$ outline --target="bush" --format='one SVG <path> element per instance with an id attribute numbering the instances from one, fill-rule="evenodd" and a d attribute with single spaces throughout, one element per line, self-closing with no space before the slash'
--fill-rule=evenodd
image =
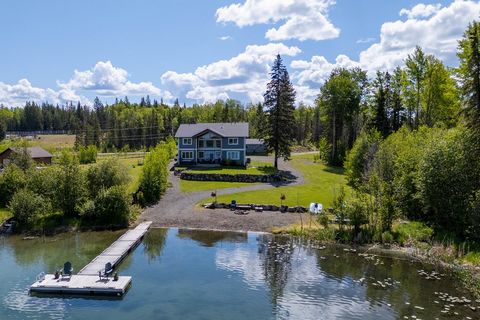
<path id="1" fill-rule="evenodd" d="M 382 240 L 382 243 L 392 243 L 394 239 L 394 238 L 391 232 L 387 231 L 384 231 L 381 236 Z"/>
<path id="2" fill-rule="evenodd" d="M 401 245 L 410 244 L 418 242 L 429 242 L 433 235 L 433 229 L 423 223 L 414 221 L 412 222 L 401 223 L 394 225 L 393 230 L 395 234 L 397 240 Z"/>
<path id="3" fill-rule="evenodd" d="M 97 158 L 97 149 L 95 145 L 89 145 L 88 147 L 80 146 L 79 151 L 79 161 L 82 165 L 83 164 L 95 163 Z"/>
<path id="4" fill-rule="evenodd" d="M 15 219 L 20 225 L 25 226 L 29 226 L 35 222 L 44 215 L 49 214 L 51 210 L 49 207 L 49 202 L 41 196 L 36 194 L 28 189 L 21 189 L 14 194 L 9 204 L 9 207 Z"/>
<path id="5" fill-rule="evenodd" d="M 128 183 L 130 178 L 128 174 L 127 168 L 123 165 L 116 159 L 110 159 L 91 166 L 88 170 L 86 175 L 87 177 L 88 189 L 93 198 L 97 192 L 103 188 L 109 188 L 115 186 L 123 185 Z"/>
<path id="6" fill-rule="evenodd" d="M 27 178 L 25 172 L 18 167 L 14 164 L 9 164 L 0 176 L 0 206 L 4 207 L 8 204 L 12 197 L 15 192 L 21 189 L 26 186 L 27 182 Z"/>
<path id="7" fill-rule="evenodd" d="M 71 217 L 75 216 L 80 213 L 82 207 L 86 199 L 87 192 L 86 187 L 86 181 L 84 173 L 82 172 L 78 163 L 78 159 L 71 152 L 64 151 L 59 160 L 60 165 L 58 170 L 56 179 L 57 181 L 57 186 L 55 196 L 55 203 L 62 212 L 64 216 Z"/>
<path id="8" fill-rule="evenodd" d="M 160 144 L 148 154 L 143 165 L 137 193 L 142 193 L 142 197 L 137 197 L 137 200 L 144 199 L 139 203 L 143 206 L 155 203 L 160 199 L 161 195 L 167 188 L 168 168 L 168 164 L 172 153 L 168 144 Z"/>
<path id="9" fill-rule="evenodd" d="M 87 213 L 93 214 L 95 220 L 99 222 L 110 224 L 118 224 L 124 226 L 128 225 L 131 217 L 130 198 L 124 186 L 114 186 L 107 189 L 105 188 L 101 189 L 93 202 L 93 210 L 89 207 Z"/>
<path id="10" fill-rule="evenodd" d="M 348 154 L 345 164 L 347 180 L 349 185 L 357 189 L 361 187 L 362 183 L 368 180 L 369 173 L 376 153 L 381 140 L 380 133 L 375 130 L 369 133 L 361 133 L 361 134 L 356 141 L 353 147 Z"/>

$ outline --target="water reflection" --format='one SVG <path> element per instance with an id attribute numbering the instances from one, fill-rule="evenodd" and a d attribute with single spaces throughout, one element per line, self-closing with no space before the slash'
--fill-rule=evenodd
<path id="1" fill-rule="evenodd" d="M 215 246 L 219 242 L 224 242 L 241 243 L 247 241 L 247 233 L 238 232 L 218 231 L 209 231 L 193 229 L 179 229 L 177 234 L 180 239 L 188 238 L 196 241 L 202 245 L 207 247 L 211 247 Z"/>
<path id="2" fill-rule="evenodd" d="M 165 245 L 168 229 L 160 229 L 156 228 L 150 230 L 144 237 L 143 241 L 144 247 L 144 253 L 148 256 L 149 262 L 154 262 L 152 261 L 158 260 Z"/>
<path id="3" fill-rule="evenodd" d="M 321 247 L 302 242 L 295 238 L 252 233 L 215 232 L 171 229 L 152 229 L 139 247 L 130 254 L 120 266 L 120 272 L 133 276 L 133 285 L 123 300 L 100 300 L 49 298 L 39 298 L 27 295 L 28 287 L 33 281 L 37 272 L 54 266 L 68 258 L 81 267 L 111 243 L 119 235 L 112 233 L 71 234 L 57 237 L 26 240 L 20 238 L 0 239 L 0 304 L 0 319 L 85 319 L 89 318 L 142 319 L 160 318 L 165 319 L 355 319 L 396 319 L 414 316 L 423 319 L 479 319 L 479 313 L 469 307 L 480 308 L 480 300 L 460 303 L 445 300 L 465 296 L 469 300 L 469 294 L 455 286 L 455 281 L 447 274 L 436 279 L 424 279 L 435 267 L 368 252 L 335 246 Z M 419 274 L 418 269 L 426 270 Z"/>

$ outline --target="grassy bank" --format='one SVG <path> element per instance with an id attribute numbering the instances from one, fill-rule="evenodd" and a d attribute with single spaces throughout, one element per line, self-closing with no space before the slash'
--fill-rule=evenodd
<path id="1" fill-rule="evenodd" d="M 301 205 L 308 206 L 312 202 L 317 202 L 321 203 L 325 206 L 330 206 L 335 194 L 341 186 L 345 185 L 345 181 L 343 169 L 339 168 L 329 167 L 318 163 L 314 163 L 312 154 L 294 156 L 291 161 L 291 165 L 301 172 L 304 178 L 304 184 L 293 186 L 284 186 L 273 189 L 243 192 L 229 195 L 223 195 L 219 192 L 218 201 L 228 203 L 233 199 L 240 203 L 275 204 L 280 205 L 280 197 L 283 193 L 286 198 L 282 203 L 289 206 Z M 199 203 L 209 202 L 204 200 Z"/>

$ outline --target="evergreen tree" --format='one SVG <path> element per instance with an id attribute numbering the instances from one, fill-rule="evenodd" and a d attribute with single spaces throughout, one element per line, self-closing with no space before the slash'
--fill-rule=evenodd
<path id="1" fill-rule="evenodd" d="M 384 73 L 379 71 L 377 73 L 377 77 L 374 83 L 375 91 L 375 110 L 376 108 L 375 116 L 374 125 L 384 138 L 389 134 L 390 128 L 389 129 L 388 113 L 390 98 L 390 75 L 388 72 Z"/>
<path id="2" fill-rule="evenodd" d="M 418 128 L 419 124 L 421 105 L 421 98 L 423 85 L 423 81 L 425 77 L 427 60 L 425 54 L 421 48 L 417 46 L 413 54 L 409 54 L 405 62 L 407 69 L 407 73 L 411 84 L 413 88 L 413 95 L 415 98 L 415 119 L 414 124 L 410 123 L 413 128 Z M 409 120 L 412 121 L 411 117 Z"/>
<path id="3" fill-rule="evenodd" d="M 294 114 L 295 108 L 294 104 L 295 100 L 295 93 L 286 68 L 283 64 L 281 57 L 277 55 L 270 73 L 271 79 L 267 85 L 267 89 L 264 95 L 264 104 L 267 114 L 267 119 L 264 132 L 263 131 L 264 140 L 267 150 L 274 152 L 274 166 L 278 169 L 278 158 L 282 156 L 285 160 L 289 158 L 291 147 L 294 141 L 295 133 L 295 121 Z"/>
<path id="4" fill-rule="evenodd" d="M 463 37 L 459 42 L 459 49 L 457 54 L 460 59 L 460 65 L 458 71 L 461 81 L 461 86 L 465 109 L 465 113 L 468 125 L 475 133 L 476 137 L 480 140 L 480 22 L 475 21 L 470 24 L 465 32 Z"/>

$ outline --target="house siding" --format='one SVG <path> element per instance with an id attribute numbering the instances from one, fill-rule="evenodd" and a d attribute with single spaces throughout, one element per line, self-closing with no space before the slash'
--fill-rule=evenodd
<path id="1" fill-rule="evenodd" d="M 181 165 L 195 165 L 197 162 L 198 153 L 197 144 L 197 138 L 192 137 L 192 144 L 183 144 L 183 137 L 177 137 L 178 153 L 178 163 Z M 221 137 L 222 142 L 221 147 L 221 159 L 224 164 L 227 160 L 227 151 L 240 151 L 240 159 L 228 161 L 229 164 L 236 165 L 245 165 L 246 161 L 246 156 L 245 151 L 246 145 L 246 137 L 233 137 L 238 139 L 238 143 L 234 145 L 228 145 L 228 137 Z M 182 151 L 194 151 L 194 159 L 182 159 Z M 204 148 L 205 151 L 210 149 Z"/>
<path id="2" fill-rule="evenodd" d="M 226 138 L 222 138 L 222 148 L 223 150 L 240 149 L 244 150 L 245 138 L 243 137 L 238 137 L 238 144 L 233 145 L 229 145 L 228 142 L 228 138 L 224 137 Z"/>
<path id="3" fill-rule="evenodd" d="M 240 155 L 240 159 L 238 160 L 228 160 L 227 157 L 227 152 L 230 150 L 222 150 L 222 158 L 224 163 L 229 162 L 232 164 L 240 166 L 243 166 L 245 163 L 245 155 L 244 151 L 240 151 L 239 149 Z M 237 151 L 236 149 L 235 151 Z"/>

